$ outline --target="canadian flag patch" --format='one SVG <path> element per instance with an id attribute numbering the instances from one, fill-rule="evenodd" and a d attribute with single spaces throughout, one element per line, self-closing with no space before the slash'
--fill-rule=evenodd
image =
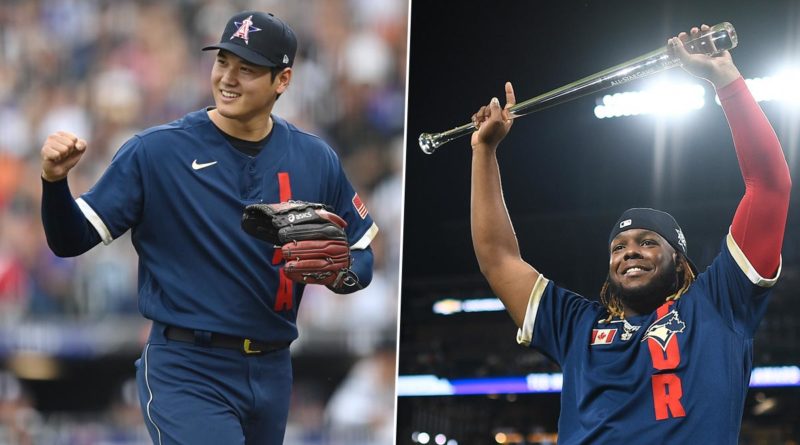
<path id="1" fill-rule="evenodd" d="M 356 192 L 352 200 L 353 205 L 361 219 L 365 219 L 368 212 L 366 207 Z"/>
<path id="2" fill-rule="evenodd" d="M 611 344 L 614 338 L 617 331 L 616 329 L 593 329 L 591 340 L 591 345 L 605 344 Z"/>

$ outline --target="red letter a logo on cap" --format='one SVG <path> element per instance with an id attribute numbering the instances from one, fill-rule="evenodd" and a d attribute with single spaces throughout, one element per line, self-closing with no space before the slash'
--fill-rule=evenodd
<path id="1" fill-rule="evenodd" d="M 256 32 L 262 29 L 253 26 L 252 15 L 243 20 L 245 21 L 239 22 L 233 22 L 238 28 L 236 32 L 231 36 L 230 40 L 236 37 L 240 38 L 244 40 L 246 44 L 249 44 L 249 32 L 251 31 Z"/>

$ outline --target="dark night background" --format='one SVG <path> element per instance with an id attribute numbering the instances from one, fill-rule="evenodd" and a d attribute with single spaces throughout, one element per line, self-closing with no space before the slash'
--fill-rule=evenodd
<path id="1" fill-rule="evenodd" d="M 515 327 L 505 312 L 442 317 L 431 313 L 431 303 L 446 296 L 482 298 L 491 294 L 478 270 L 469 233 L 470 147 L 468 137 L 449 142 L 432 155 L 423 154 L 416 143 L 419 133 L 442 131 L 462 124 L 494 95 L 503 100 L 503 82 L 512 81 L 519 102 L 640 55 L 665 44 L 667 38 L 700 23 L 732 22 L 739 34 L 739 46 L 731 53 L 744 78 L 775 76 L 784 68 L 800 66 L 800 2 L 783 0 L 762 2 L 734 1 L 483 1 L 469 0 L 460 2 L 416 1 L 412 4 L 408 107 L 400 355 L 400 374 L 435 374 L 447 378 L 522 374 L 557 370 L 538 354 L 515 344 Z M 618 215 L 628 207 L 654 207 L 673 213 L 687 237 L 690 256 L 703 270 L 717 254 L 744 189 L 727 123 L 710 85 L 677 69 L 520 118 L 498 151 L 505 196 L 525 260 L 555 282 L 594 298 L 607 272 L 607 234 Z M 465 443 L 489 443 L 495 427 L 505 424 L 526 434 L 536 428 L 554 432 L 558 409 L 558 397 L 523 395 L 516 397 L 400 397 L 398 408 L 398 444 L 410 443 L 411 431 L 435 427 Z M 800 301 L 796 285 L 800 283 L 800 193 L 794 192 L 784 245 L 783 272 L 756 342 L 756 365 L 800 364 Z M 658 117 L 649 115 L 599 120 L 592 110 L 602 94 L 643 89 L 654 82 L 669 79 L 706 85 L 705 107 L 679 116 Z M 792 419 L 798 419 L 798 390 L 778 389 L 750 393 L 740 443 L 787 443 L 800 437 Z M 760 103 L 779 136 L 797 187 L 800 105 L 781 102 Z M 753 406 L 766 399 L 775 400 L 776 408 L 758 416 L 751 414 Z"/>

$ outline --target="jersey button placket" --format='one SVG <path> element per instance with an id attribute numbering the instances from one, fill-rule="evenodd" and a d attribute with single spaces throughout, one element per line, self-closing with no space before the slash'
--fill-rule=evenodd
<path id="1" fill-rule="evenodd" d="M 253 160 L 249 159 L 243 166 L 240 175 L 240 192 L 241 198 L 245 200 L 249 198 L 252 187 L 252 166 Z"/>
<path id="2" fill-rule="evenodd" d="M 247 185 L 245 194 L 245 198 L 252 199 L 256 194 L 257 174 L 257 170 L 255 165 L 255 161 L 253 158 L 248 164 L 246 177 Z"/>

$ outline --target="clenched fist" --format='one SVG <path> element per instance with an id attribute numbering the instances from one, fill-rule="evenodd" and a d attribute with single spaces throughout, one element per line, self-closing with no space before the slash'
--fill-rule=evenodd
<path id="1" fill-rule="evenodd" d="M 60 131 L 48 136 L 41 150 L 42 166 L 42 175 L 43 179 L 49 182 L 54 182 L 65 178 L 70 170 L 76 165 L 85 151 L 87 145 L 86 141 L 69 132 Z"/>

